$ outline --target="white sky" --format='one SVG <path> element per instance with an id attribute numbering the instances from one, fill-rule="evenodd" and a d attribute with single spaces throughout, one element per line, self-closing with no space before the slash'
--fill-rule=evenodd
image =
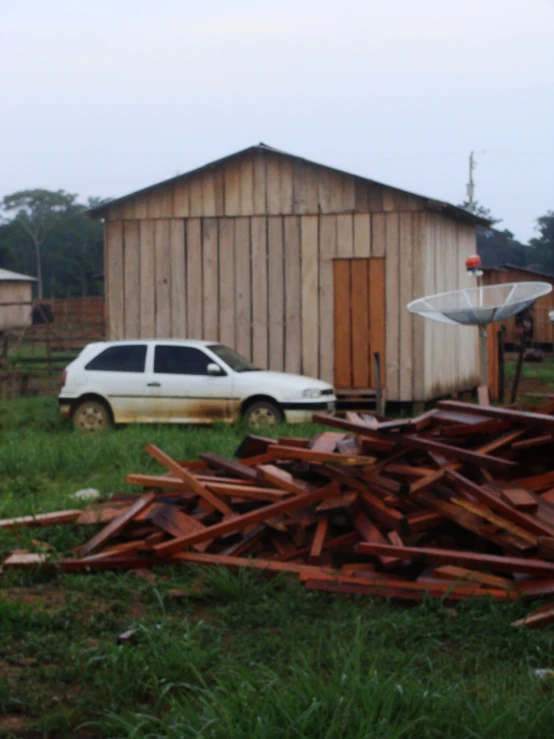
<path id="1" fill-rule="evenodd" d="M 536 218 L 554 207 L 554 0 L 225 0 L 0 0 L 1 139 L 0 196 L 25 188 L 63 189 L 81 195 L 120 196 L 259 142 L 383 182 L 457 204 L 465 200 L 469 151 L 477 153 L 476 198 L 523 241 L 533 236 Z"/>

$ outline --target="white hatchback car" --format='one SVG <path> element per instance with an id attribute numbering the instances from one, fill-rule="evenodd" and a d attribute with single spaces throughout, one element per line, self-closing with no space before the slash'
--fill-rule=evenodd
<path id="1" fill-rule="evenodd" d="M 75 428 L 82 430 L 101 430 L 112 423 L 185 423 L 204 424 L 219 421 L 231 423 L 241 418 L 253 427 L 273 424 L 280 421 L 299 422 L 310 420 L 313 411 L 334 411 L 336 400 L 333 387 L 320 380 L 294 374 L 260 370 L 227 346 L 209 341 L 164 340 L 160 339 L 93 343 L 85 347 L 77 358 L 64 370 L 59 401 L 61 415 L 72 418 Z"/>

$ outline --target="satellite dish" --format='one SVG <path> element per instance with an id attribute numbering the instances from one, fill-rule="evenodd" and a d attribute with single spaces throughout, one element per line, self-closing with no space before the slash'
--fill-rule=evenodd
<path id="1" fill-rule="evenodd" d="M 486 326 L 490 323 L 507 319 L 526 309 L 537 299 L 551 292 L 553 288 L 551 284 L 542 282 L 519 282 L 469 288 L 427 296 L 410 302 L 407 307 L 410 312 L 437 321 L 450 324 L 475 325 L 480 326 L 481 348 L 481 367 L 482 385 L 487 386 L 486 355 Z"/>
<path id="2" fill-rule="evenodd" d="M 538 298 L 551 292 L 552 284 L 542 282 L 520 282 L 469 288 L 429 296 L 410 302 L 407 307 L 410 312 L 438 321 L 452 324 L 475 325 L 483 325 L 507 319 L 528 307 Z"/>

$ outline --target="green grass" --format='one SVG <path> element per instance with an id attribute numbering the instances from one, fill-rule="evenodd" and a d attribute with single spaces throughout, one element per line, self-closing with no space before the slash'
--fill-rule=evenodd
<path id="1" fill-rule="evenodd" d="M 152 582 L 129 572 L 65 576 L 49 572 L 5 572 L 0 583 L 0 736 L 161 738 L 272 739 L 290 738 L 375 739 L 470 737 L 527 739 L 551 736 L 554 723 L 554 680 L 539 681 L 532 669 L 554 667 L 552 631 L 514 631 L 509 623 L 526 611 L 522 605 L 470 601 L 451 611 L 438 601 L 407 608 L 379 600 L 312 593 L 287 576 L 268 579 L 257 573 L 191 568 L 161 568 Z M 131 427 L 96 436 L 77 435 L 58 418 L 55 400 L 29 400 L 0 406 L 0 517 L 75 506 L 68 495 L 81 487 L 97 487 L 102 493 L 126 489 L 122 482 L 125 472 L 160 469 L 142 450 L 148 440 L 179 458 L 192 458 L 206 449 L 231 455 L 244 433 L 237 428 Z M 31 545 L 32 538 L 48 542 L 61 555 L 91 534 L 91 528 L 57 527 L 1 533 L 0 553 Z M 310 426 L 277 429 L 274 434 L 307 435 L 317 430 Z M 118 643 L 116 636 L 131 628 L 135 633 L 127 643 Z M 178 587 L 187 592 L 178 599 L 169 592 Z"/>
<path id="2" fill-rule="evenodd" d="M 522 378 L 535 380 L 552 385 L 554 390 L 554 358 L 551 356 L 546 356 L 542 362 L 523 362 Z M 517 361 L 516 355 L 511 355 L 506 362 L 506 377 L 511 381 L 514 377 Z"/>

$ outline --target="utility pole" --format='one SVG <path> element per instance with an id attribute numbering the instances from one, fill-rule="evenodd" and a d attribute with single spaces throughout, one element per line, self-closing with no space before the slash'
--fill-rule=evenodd
<path id="1" fill-rule="evenodd" d="M 469 181 L 467 185 L 468 205 L 468 210 L 473 213 L 475 208 L 474 191 L 474 187 L 473 172 L 476 166 L 474 158 L 474 152 L 471 150 L 469 158 Z"/>

